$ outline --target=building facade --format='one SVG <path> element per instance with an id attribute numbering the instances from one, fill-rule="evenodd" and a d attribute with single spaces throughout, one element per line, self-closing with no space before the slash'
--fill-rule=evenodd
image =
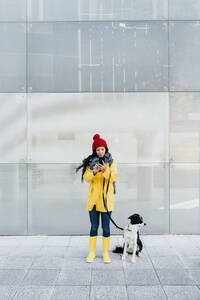
<path id="1" fill-rule="evenodd" d="M 116 185 L 115 208 L 112 216 L 120 226 L 124 226 L 129 215 L 136 212 L 141 214 L 148 225 L 143 232 L 155 234 L 167 233 L 200 234 L 200 5 L 199 0 L 38 0 L 0 0 L 0 204 L 0 234 L 89 234 L 89 221 L 86 203 L 88 183 L 81 183 L 81 174 L 76 174 L 75 169 L 92 150 L 92 137 L 97 132 L 107 141 L 109 149 L 118 165 L 118 180 Z M 121 234 L 112 225 L 112 234 Z"/>

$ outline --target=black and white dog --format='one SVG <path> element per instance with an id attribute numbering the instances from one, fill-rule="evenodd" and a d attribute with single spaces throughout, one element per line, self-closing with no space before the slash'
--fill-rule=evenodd
<path id="1" fill-rule="evenodd" d="M 122 248 L 122 246 L 118 246 L 111 252 L 118 253 L 123 253 L 122 258 L 122 260 L 125 260 L 128 254 L 132 254 L 132 258 L 131 260 L 134 264 L 136 255 L 140 257 L 140 252 L 142 251 L 143 247 L 142 241 L 140 240 L 139 231 L 140 227 L 142 227 L 146 225 L 147 224 L 143 222 L 143 217 L 138 214 L 134 214 L 130 216 L 129 215 L 130 222 L 126 228 L 125 226 L 124 233 L 124 244 Z"/>

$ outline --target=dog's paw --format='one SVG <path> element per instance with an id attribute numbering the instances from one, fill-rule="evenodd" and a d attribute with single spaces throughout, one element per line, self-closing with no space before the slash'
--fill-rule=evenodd
<path id="1" fill-rule="evenodd" d="M 137 255 L 138 257 L 142 257 L 142 253 L 141 255 L 140 251 Z"/>
<path id="2" fill-rule="evenodd" d="M 132 255 L 133 253 L 133 249 L 129 248 L 128 247 L 127 252 L 128 254 Z"/>
<path id="3" fill-rule="evenodd" d="M 135 261 L 135 258 L 130 260 L 132 261 L 130 262 L 135 263 L 136 259 Z"/>

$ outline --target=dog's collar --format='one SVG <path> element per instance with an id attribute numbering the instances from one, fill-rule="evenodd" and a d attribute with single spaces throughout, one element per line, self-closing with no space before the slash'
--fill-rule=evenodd
<path id="1" fill-rule="evenodd" d="M 131 231 L 130 232 L 133 230 L 129 229 L 129 225 L 128 224 L 127 231 Z"/>

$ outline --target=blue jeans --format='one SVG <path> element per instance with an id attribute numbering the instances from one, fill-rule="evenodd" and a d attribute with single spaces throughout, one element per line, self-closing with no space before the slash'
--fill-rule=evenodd
<path id="1" fill-rule="evenodd" d="M 91 224 L 90 236 L 97 236 L 98 234 L 99 220 L 99 216 L 101 213 L 101 221 L 103 232 L 103 236 L 105 237 L 109 237 L 110 235 L 110 220 L 108 216 L 107 212 L 102 212 L 96 211 L 96 206 L 95 204 L 92 210 L 93 211 L 89 211 L 90 220 Z M 112 212 L 109 212 L 109 214 L 110 216 Z"/>

